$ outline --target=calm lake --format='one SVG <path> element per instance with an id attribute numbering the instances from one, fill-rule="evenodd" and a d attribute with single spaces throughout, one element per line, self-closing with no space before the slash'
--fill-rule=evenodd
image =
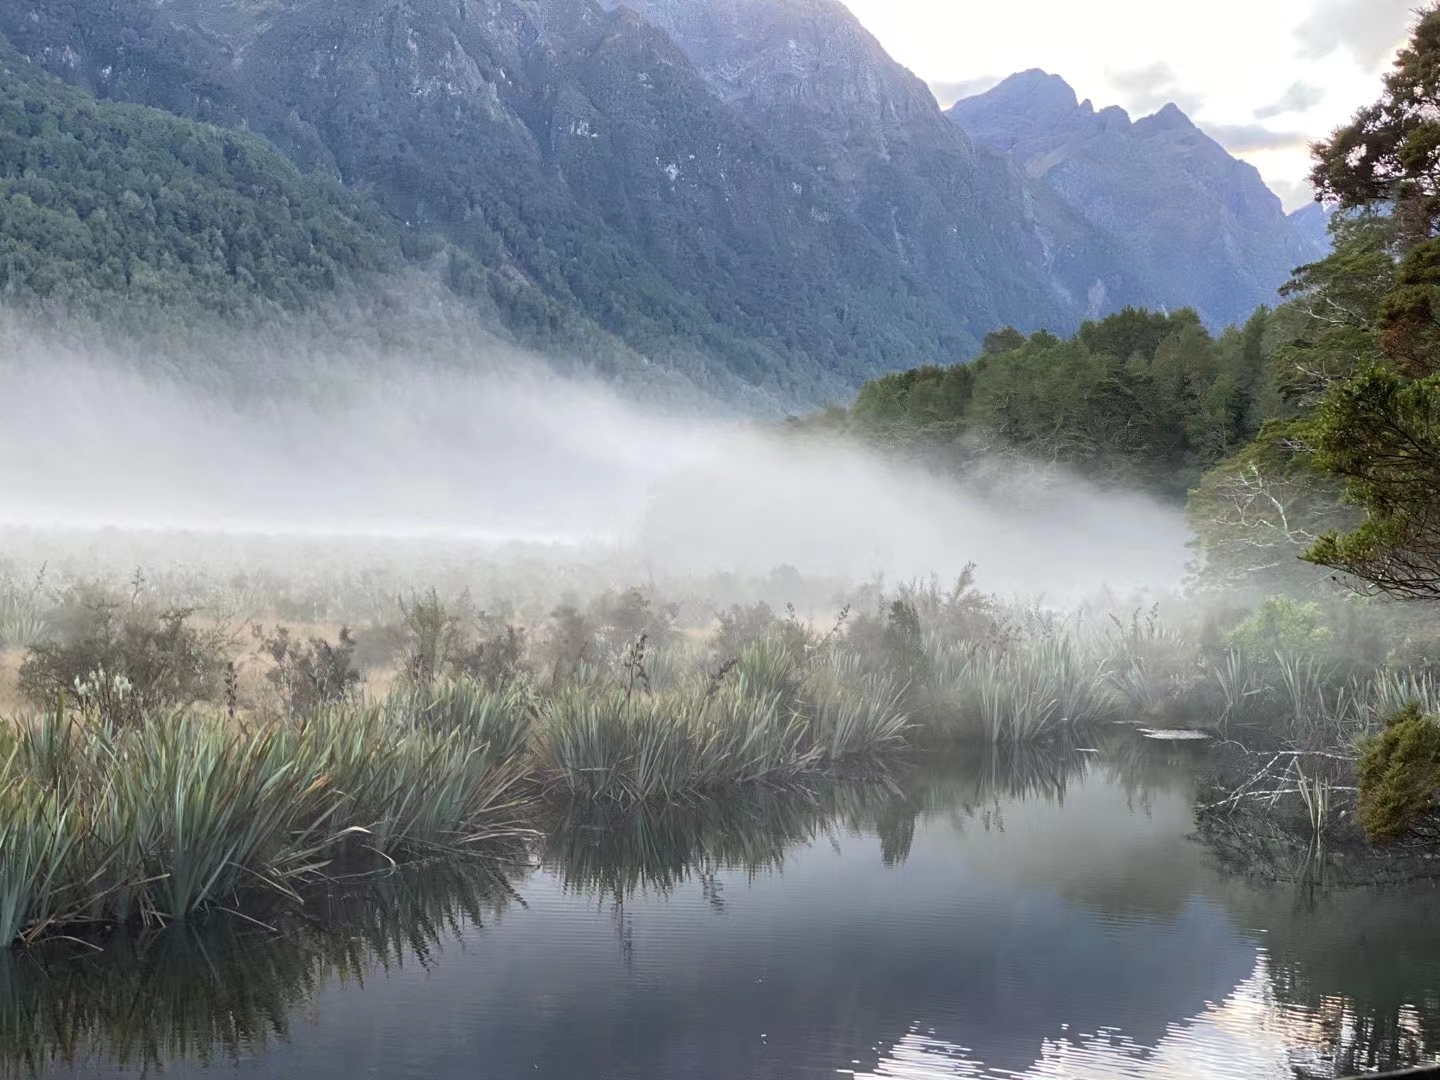
<path id="1" fill-rule="evenodd" d="M 1195 766 L 1205 749 L 1129 741 L 1101 753 L 1036 754 L 1004 762 L 925 760 L 899 770 L 890 784 L 831 787 L 801 797 L 768 793 L 688 811 L 605 819 L 557 818 L 530 862 L 505 876 L 457 867 L 341 890 L 294 910 L 251 913 L 274 929 L 232 915 L 146 937 L 109 940 L 103 953 L 58 941 L 31 955 L 0 958 L 0 1062 L 15 1076 L 233 1075 L 268 1078 L 515 1078 L 644 1080 L 821 1077 L 1327 1077 L 1434 1058 L 1440 1051 L 1440 894 L 1430 885 L 1342 888 L 1343 865 L 1320 884 L 1269 883 L 1222 867 L 1212 847 L 1194 837 Z"/>

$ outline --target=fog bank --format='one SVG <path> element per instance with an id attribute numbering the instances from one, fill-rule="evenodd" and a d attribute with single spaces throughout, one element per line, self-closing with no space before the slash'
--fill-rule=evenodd
<path id="1" fill-rule="evenodd" d="M 1105 493 L 1075 479 L 1057 483 L 1016 464 L 992 466 L 983 484 L 957 485 L 851 445 L 792 437 L 719 413 L 679 416 L 627 402 L 603 386 L 559 377 L 512 357 L 472 374 L 395 358 L 345 375 L 343 362 L 326 365 L 325 384 L 302 396 L 250 395 L 241 403 L 178 381 L 147 376 L 116 359 L 32 350 L 0 369 L 0 525 L 79 530 L 105 528 L 350 537 L 435 538 L 494 546 L 512 541 L 629 550 L 650 567 L 670 573 L 763 573 L 783 563 L 808 573 L 851 578 L 952 576 L 974 561 L 982 588 L 1059 598 L 1098 588 L 1174 587 L 1183 575 L 1186 535 L 1179 513 L 1140 496 Z"/>

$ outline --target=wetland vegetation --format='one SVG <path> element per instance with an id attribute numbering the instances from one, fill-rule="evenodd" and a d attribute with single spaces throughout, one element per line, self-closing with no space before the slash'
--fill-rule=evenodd
<path id="1" fill-rule="evenodd" d="M 894 763 L 919 750 L 977 755 L 1088 749 L 1116 730 L 1210 737 L 1213 790 L 1198 800 L 1201 813 L 1229 824 L 1256 815 L 1306 849 L 1317 843 L 1424 845 L 1434 820 L 1433 795 L 1414 764 L 1426 714 L 1440 706 L 1426 622 L 1409 609 L 1356 598 L 1301 603 L 1272 599 L 1253 607 L 1120 609 L 1113 598 L 1065 612 L 984 595 L 968 573 L 948 588 L 930 581 L 889 589 L 877 583 L 834 598 L 836 614 L 822 624 L 760 601 L 710 609 L 628 588 L 557 606 L 533 623 L 504 602 L 488 615 L 466 594 L 414 593 L 391 601 L 389 619 L 351 625 L 345 617 L 375 598 L 340 590 L 308 628 L 277 626 L 279 614 L 305 606 L 281 587 L 266 598 L 266 616 L 243 624 L 214 614 L 237 609 L 236 583 L 205 582 L 206 611 L 194 606 L 196 580 L 116 585 L 7 577 L 5 630 L 17 707 L 1 731 L 0 931 L 7 942 L 168 923 L 206 909 L 251 904 L 259 893 L 294 898 L 302 889 L 444 857 L 510 857 L 557 821 L 679 809 L 702 816 L 737 799 L 781 799 L 844 779 L 883 782 Z"/>

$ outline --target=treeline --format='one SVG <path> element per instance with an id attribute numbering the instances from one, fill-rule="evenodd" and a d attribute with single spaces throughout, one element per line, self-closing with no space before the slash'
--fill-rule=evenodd
<path id="1" fill-rule="evenodd" d="M 1440 60 L 1440 6 L 1423 11 L 1378 100 L 1317 147 L 1312 185 L 1333 208 L 1331 255 L 1296 271 L 1280 305 L 1213 339 L 1184 311 L 1167 315 L 1131 310 L 1085 326 L 1070 340 L 1005 330 L 988 336 L 982 357 L 969 366 L 921 369 L 869 382 L 850 410 L 831 410 L 810 423 L 850 431 L 957 471 L 997 448 L 1063 464 L 1094 477 L 1185 499 L 1199 540 L 1200 572 L 1209 583 L 1283 590 L 1324 569 L 1363 589 L 1409 599 L 1440 599 L 1440 196 L 1435 147 L 1440 145 L 1440 93 L 1432 74 Z"/>
<path id="2" fill-rule="evenodd" d="M 1003 447 L 1043 461 L 1063 463 L 1102 477 L 1176 496 L 1182 495 L 1211 467 L 1255 437 L 1265 421 L 1285 409 L 1272 377 L 1273 340 L 1286 319 L 1262 308 L 1244 325 L 1213 339 L 1190 309 L 1167 315 L 1129 308 L 1102 321 L 1087 323 L 1069 340 L 1042 331 L 1027 337 L 1010 328 L 987 336 L 981 356 L 970 364 L 912 370 L 868 382 L 847 414 L 829 413 L 823 422 L 837 424 L 884 444 L 923 455 L 936 464 L 962 467 L 973 455 Z"/>
<path id="3" fill-rule="evenodd" d="M 1260 309 L 1244 324 L 1212 337 L 1192 311 L 1161 313 L 1130 309 L 1085 325 L 1070 339 L 1005 329 L 987 336 L 982 354 L 969 364 L 920 368 L 870 381 L 848 410 L 830 409 L 796 426 L 845 432 L 960 476 L 1000 453 L 1064 467 L 1068 473 L 1185 503 L 1198 540 L 1205 583 L 1282 591 L 1324 582 L 1322 567 L 1340 569 L 1361 584 L 1405 595 L 1433 595 L 1438 584 L 1435 493 L 1440 490 L 1440 414 L 1433 371 L 1440 360 L 1423 342 L 1433 317 L 1413 313 L 1430 295 L 1405 277 L 1430 272 L 1429 241 L 1407 252 L 1404 221 L 1386 205 L 1351 204 L 1332 218 L 1333 254 L 1297 271 L 1277 307 Z"/>
<path id="4" fill-rule="evenodd" d="M 396 237 L 382 217 L 337 185 L 302 175 L 264 141 L 141 106 L 103 103 L 42 73 L 0 39 L 0 292 L 10 297 L 80 299 L 97 292 L 229 313 L 261 301 L 293 308 L 355 276 L 391 266 L 400 255 Z"/>

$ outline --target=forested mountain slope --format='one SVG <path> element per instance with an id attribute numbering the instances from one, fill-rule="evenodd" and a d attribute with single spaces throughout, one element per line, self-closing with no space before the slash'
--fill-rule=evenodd
<path id="1" fill-rule="evenodd" d="M 401 259 L 397 235 L 384 217 L 335 183 L 303 176 L 266 141 L 139 106 L 96 102 L 83 92 L 52 79 L 0 41 L 0 292 L 12 297 L 62 297 L 78 301 L 98 292 L 119 292 L 159 302 L 190 304 L 220 312 L 267 304 L 294 307 L 348 279 L 394 267 Z"/>
<path id="2" fill-rule="evenodd" d="M 1155 262 L 1046 177 L 1038 178 L 946 120 L 923 83 L 892 61 L 837 0 L 637 0 L 637 11 L 578 0 L 17 0 L 0 6 L 0 30 L 30 63 L 106 101 L 134 102 L 265 138 L 314 186 L 374 217 L 374 243 L 442 280 L 451 293 L 519 342 L 565 358 L 623 354 L 674 371 L 717 395 L 746 384 L 778 403 L 846 397 L 864 380 L 896 369 L 973 357 L 986 333 L 1004 325 L 1061 332 L 1130 303 L 1172 308 L 1193 302 L 1211 322 L 1229 308 L 1157 275 Z M 1247 296 L 1271 277 L 1268 263 L 1259 271 L 1237 265 Z"/>
<path id="3" fill-rule="evenodd" d="M 899 261 L 933 284 L 951 309 L 963 313 L 967 326 L 1073 329 L 1079 320 L 1122 306 L 1158 300 L 1124 263 L 1118 247 L 1003 157 L 974 142 L 945 118 L 925 84 L 891 58 L 838 0 L 634 0 L 629 4 L 667 32 L 689 56 L 718 95 L 772 141 L 787 148 L 813 177 L 833 180 L 851 210 Z"/>
<path id="4" fill-rule="evenodd" d="M 290 5 L 205 1 L 152 7 L 141 0 L 76 0 L 66 7 L 28 2 L 5 6 L 0 26 L 35 61 L 103 96 L 143 100 L 263 132 L 303 168 L 319 168 L 372 195 L 403 230 L 442 237 L 453 249 L 447 272 L 453 288 L 497 305 L 512 331 L 539 347 L 567 348 L 564 322 L 577 314 L 663 364 L 704 353 L 747 381 L 797 399 L 843 392 L 865 376 L 939 356 L 959 358 L 973 351 L 985 322 L 968 325 L 925 281 L 887 253 L 828 186 L 803 171 L 720 102 L 665 35 L 628 11 L 608 12 L 588 0 L 445 2 L 441 0 L 311 0 Z"/>

